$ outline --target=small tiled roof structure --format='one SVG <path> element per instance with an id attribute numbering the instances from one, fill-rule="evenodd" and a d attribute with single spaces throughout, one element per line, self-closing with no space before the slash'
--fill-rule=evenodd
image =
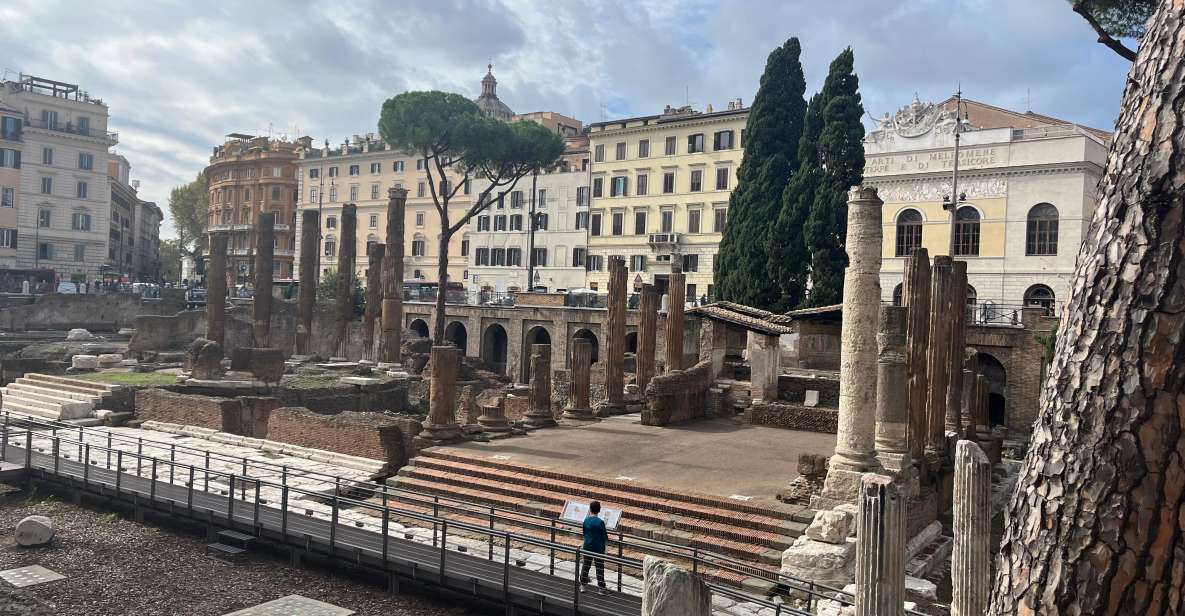
<path id="1" fill-rule="evenodd" d="M 781 316 L 789 321 L 798 320 L 807 320 L 822 321 L 839 320 L 842 315 L 842 304 L 835 304 L 833 305 L 800 309 L 790 311 Z"/>
<path id="2" fill-rule="evenodd" d="M 686 310 L 686 314 L 700 316 L 707 319 L 726 323 L 749 330 L 768 335 L 779 335 L 792 333 L 793 329 L 789 326 L 790 320 L 770 312 L 736 303 L 722 301 L 703 305 Z"/>

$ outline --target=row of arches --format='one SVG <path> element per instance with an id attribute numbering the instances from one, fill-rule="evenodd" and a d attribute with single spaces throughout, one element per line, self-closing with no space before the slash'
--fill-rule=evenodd
<path id="1" fill-rule="evenodd" d="M 1025 256 L 1049 256 L 1058 254 L 1058 242 L 1059 211 L 1051 203 L 1039 203 L 1030 208 L 1026 218 Z M 955 211 L 954 254 L 960 256 L 978 256 L 980 251 L 980 224 L 983 216 L 979 209 L 972 205 L 962 205 Z M 899 257 L 911 256 L 915 250 L 923 246 L 924 217 L 920 209 L 906 208 L 898 213 L 895 222 L 896 229 L 895 254 Z"/>
<path id="2" fill-rule="evenodd" d="M 482 331 L 479 356 L 495 373 L 506 375 L 508 366 L 509 336 L 504 325 L 497 323 L 491 323 Z M 537 325 L 529 328 L 524 334 L 522 343 L 521 368 L 522 382 L 530 381 L 530 347 L 535 344 L 552 344 L 552 337 L 550 332 L 545 326 Z M 450 321 L 445 328 L 444 338 L 463 352 L 468 348 L 468 333 L 463 321 Z M 592 363 L 599 363 L 599 341 L 595 333 L 586 328 L 579 328 L 573 334 L 571 339 L 586 339 L 592 346 Z M 408 328 L 419 337 L 430 337 L 430 329 L 426 319 L 416 318 L 411 321 Z M 637 341 L 636 332 L 628 332 L 626 339 L 626 352 L 636 352 Z"/>

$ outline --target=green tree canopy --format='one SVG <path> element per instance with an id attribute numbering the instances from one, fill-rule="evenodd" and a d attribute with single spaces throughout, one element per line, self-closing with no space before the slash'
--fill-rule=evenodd
<path id="1" fill-rule="evenodd" d="M 791 38 L 770 53 L 746 124 L 743 159 L 738 171 L 737 187 L 730 196 L 728 218 L 714 267 L 714 284 L 717 297 L 753 306 L 768 307 L 779 304 L 783 285 L 768 270 L 772 220 L 777 218 L 785 186 L 790 176 L 799 165 L 797 150 L 803 127 L 805 80 L 800 60 L 801 48 L 797 38 Z M 775 242 L 795 241 L 781 236 L 771 239 Z"/>
<path id="2" fill-rule="evenodd" d="M 178 249 L 182 255 L 190 255 L 197 251 L 197 245 L 193 243 L 203 237 L 207 226 L 209 203 L 207 179 L 204 174 L 199 174 L 196 179 L 189 183 L 175 187 L 171 190 L 168 203 L 168 208 L 174 227 L 178 234 Z"/>
<path id="3" fill-rule="evenodd" d="M 862 182 L 864 163 L 863 139 L 865 132 L 861 119 L 864 113 L 860 95 L 858 78 L 854 71 L 854 55 L 848 47 L 832 62 L 821 92 L 813 104 L 821 109 L 822 123 L 818 138 L 816 158 L 818 165 L 817 181 L 804 229 L 807 250 L 811 256 L 809 292 L 805 303 L 809 306 L 831 305 L 842 301 L 843 273 L 847 265 L 847 257 L 844 246 L 846 231 L 847 191 Z"/>
<path id="4" fill-rule="evenodd" d="M 1118 39 L 1124 38 L 1143 39 L 1147 23 L 1158 4 L 1158 0 L 1070 0 L 1072 9 L 1086 20 L 1099 36 L 1098 41 L 1129 61 L 1134 61 L 1136 57 L 1135 51 L 1129 48 Z"/>
<path id="5" fill-rule="evenodd" d="M 179 239 L 161 239 L 160 244 L 160 282 L 180 282 L 181 278 L 181 262 L 183 255 L 179 246 L 180 242 Z"/>
<path id="6" fill-rule="evenodd" d="M 536 123 L 525 121 L 508 123 L 486 117 L 473 102 L 461 95 L 436 91 L 419 91 L 400 94 L 385 101 L 381 111 L 378 129 L 384 140 L 394 148 L 416 154 L 425 159 L 430 192 L 440 220 L 438 278 L 443 289 L 447 281 L 448 247 L 451 237 L 463 228 L 472 217 L 490 206 L 492 193 L 504 193 L 513 189 L 519 180 L 535 171 L 553 167 L 563 153 L 562 138 Z M 457 212 L 449 205 L 473 180 L 481 178 L 489 183 Z M 433 337 L 436 344 L 444 342 L 445 292 L 438 294 Z"/>

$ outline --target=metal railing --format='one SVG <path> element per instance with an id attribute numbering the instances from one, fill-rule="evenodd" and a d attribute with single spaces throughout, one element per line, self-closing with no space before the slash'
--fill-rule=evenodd
<path id="1" fill-rule="evenodd" d="M 99 139 L 103 139 L 113 144 L 118 142 L 119 136 L 117 132 L 102 131 L 94 129 L 80 127 L 70 122 L 62 122 L 48 123 L 38 119 L 27 119 L 24 123 L 28 127 L 79 135 Z"/>
<path id="2" fill-rule="evenodd" d="M 331 501 L 333 524 L 337 524 L 339 508 L 376 510 L 381 515 L 385 532 L 392 516 L 432 524 L 434 548 L 437 544 L 437 533 L 448 527 L 487 536 L 488 559 L 494 560 L 495 539 L 504 537 L 548 551 L 548 575 L 555 575 L 557 556 L 569 553 L 580 554 L 580 550 L 561 542 L 566 539 L 576 542 L 583 538 L 581 526 L 564 520 L 515 510 L 303 469 L 171 443 L 121 435 L 3 410 L 0 414 L 0 460 L 6 460 L 11 434 L 22 434 L 25 439 L 25 466 L 31 468 L 32 440 L 38 426 L 50 433 L 42 437 L 51 439 L 55 475 L 59 458 L 69 459 L 60 446 L 64 442 L 76 451 L 77 458 L 90 463 L 97 451 L 106 469 L 123 468 L 127 457 L 135 458 L 135 477 L 150 467 L 153 480 L 161 476 L 160 465 L 168 465 L 168 483 L 173 485 L 180 467 L 191 494 L 195 484 L 194 472 L 201 472 L 202 491 L 209 492 L 210 477 L 229 479 L 229 500 L 233 501 L 235 481 L 239 480 L 240 500 L 246 500 L 249 486 L 255 491 L 255 517 L 258 521 L 260 485 Z M 620 528 L 608 542 L 616 548 L 616 555 L 596 556 L 617 567 L 617 590 L 622 591 L 625 569 L 640 569 L 642 561 L 626 557 L 626 552 L 654 556 L 689 566 L 693 573 L 711 573 L 711 569 L 771 582 L 778 591 L 803 596 L 812 611 L 819 601 L 835 601 L 842 605 L 852 605 L 855 597 L 841 589 L 785 574 L 707 550 L 624 533 Z M 708 583 L 714 592 L 775 610 L 777 614 L 805 614 L 780 602 L 758 597 L 719 582 Z M 332 495 L 288 485 L 291 479 L 314 479 L 334 486 Z M 202 459 L 202 467 L 176 461 L 177 452 L 196 454 Z M 211 468 L 212 462 L 229 463 L 241 469 L 238 474 Z M 280 483 L 250 474 L 251 470 L 279 473 Z M 85 434 L 101 434 L 106 440 L 105 446 L 85 442 Z M 380 503 L 341 496 L 342 492 L 368 495 Z M 527 533 L 543 533 L 548 540 L 511 532 L 512 527 Z M 135 453 L 116 448 L 116 443 L 136 444 Z M 431 514 L 397 507 L 401 505 L 431 509 Z M 473 524 L 449 515 L 485 520 L 483 524 Z M 287 519 L 287 497 L 282 500 L 282 516 Z M 907 614 L 921 616 L 920 612 L 906 611 Z M 161 458 L 151 454 L 159 449 Z M 77 440 L 61 435 L 77 435 Z M 332 555 L 333 535 L 329 536 Z"/>

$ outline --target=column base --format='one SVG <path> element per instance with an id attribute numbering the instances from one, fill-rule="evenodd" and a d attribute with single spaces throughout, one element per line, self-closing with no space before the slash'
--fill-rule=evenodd
<path id="1" fill-rule="evenodd" d="M 606 402 L 598 405 L 595 410 L 596 417 L 607 417 L 626 414 L 627 410 L 624 404 L 614 404 Z"/>
<path id="2" fill-rule="evenodd" d="M 446 442 L 457 442 L 461 440 L 461 427 L 457 422 L 446 424 L 434 424 L 424 423 L 424 430 L 416 437 L 424 440 L 442 444 Z"/>
<path id="3" fill-rule="evenodd" d="M 833 508 L 839 505 L 856 503 L 859 497 L 860 485 L 863 475 L 869 472 L 875 472 L 880 470 L 871 466 L 863 470 L 853 470 L 831 467 L 828 471 L 822 492 L 811 499 L 811 508 L 816 510 Z"/>
<path id="4" fill-rule="evenodd" d="M 480 426 L 486 433 L 508 433 L 513 429 L 505 417 L 494 417 L 482 416 L 477 419 Z"/>
<path id="5" fill-rule="evenodd" d="M 583 421 L 595 421 L 599 419 L 595 414 L 592 409 L 588 408 L 568 407 L 564 409 L 563 416 L 564 419 L 578 420 Z"/>
<path id="6" fill-rule="evenodd" d="M 523 419 L 524 424 L 532 428 L 545 428 L 554 427 L 558 425 L 553 416 L 548 413 L 532 414 L 528 413 Z"/>

